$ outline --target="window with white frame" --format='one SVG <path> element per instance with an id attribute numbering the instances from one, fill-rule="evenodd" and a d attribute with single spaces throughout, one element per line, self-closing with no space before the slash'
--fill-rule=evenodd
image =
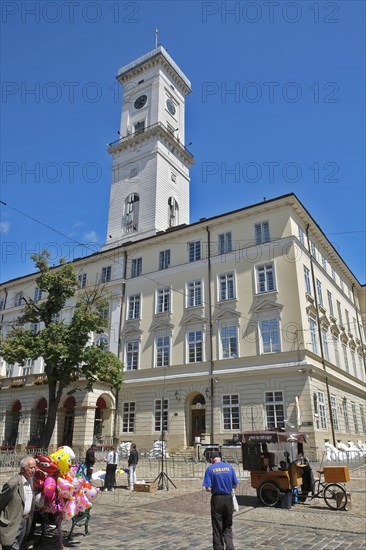
<path id="1" fill-rule="evenodd" d="M 345 309 L 346 324 L 348 332 L 352 332 L 351 331 L 350 319 L 348 310 Z"/>
<path id="2" fill-rule="evenodd" d="M 275 290 L 274 264 L 272 263 L 256 266 L 257 280 L 257 293 L 267 292 Z"/>
<path id="3" fill-rule="evenodd" d="M 139 365 L 139 340 L 131 340 L 133 341 L 126 342 L 125 346 L 126 364 L 126 370 L 130 371 L 133 370 L 137 370 Z"/>
<path id="4" fill-rule="evenodd" d="M 329 355 L 328 336 L 328 331 L 324 328 L 321 329 L 322 341 L 323 349 L 324 359 L 328 361 L 329 361 Z"/>
<path id="5" fill-rule="evenodd" d="M 362 355 L 358 355 L 358 362 L 360 375 L 360 379 L 363 380 L 365 379 L 364 367 Z"/>
<path id="6" fill-rule="evenodd" d="M 262 222 L 256 223 L 255 226 L 255 240 L 256 244 L 260 244 L 265 243 L 270 241 L 269 221 L 262 221 Z"/>
<path id="7" fill-rule="evenodd" d="M 5 374 L 6 378 L 10 378 L 13 377 L 14 369 L 14 364 L 8 364 L 7 362 L 6 367 L 6 372 Z"/>
<path id="8" fill-rule="evenodd" d="M 223 359 L 230 358 L 234 358 L 238 357 L 238 342 L 237 325 L 224 325 L 220 327 L 221 345 L 221 358 Z"/>
<path id="9" fill-rule="evenodd" d="M 344 292 L 344 283 L 342 278 L 341 277 L 339 278 L 340 282 L 340 287 L 343 292 Z"/>
<path id="10" fill-rule="evenodd" d="M 304 231 L 300 225 L 298 225 L 298 236 L 299 240 L 303 246 L 304 244 L 305 246 L 305 235 Z"/>
<path id="11" fill-rule="evenodd" d="M 333 334 L 333 339 L 334 353 L 335 363 L 337 367 L 340 367 L 340 358 L 339 353 L 338 338 L 334 335 Z"/>
<path id="12" fill-rule="evenodd" d="M 141 315 L 141 296 L 140 294 L 137 294 L 129 296 L 128 301 L 128 314 L 127 316 L 128 320 L 139 319 L 140 319 Z"/>
<path id="13" fill-rule="evenodd" d="M 218 298 L 220 302 L 221 301 L 235 299 L 235 274 L 233 272 L 229 273 L 222 274 L 218 276 L 219 288 L 219 294 Z"/>
<path id="14" fill-rule="evenodd" d="M 317 291 L 318 305 L 323 306 L 323 301 L 322 286 L 321 282 L 317 279 L 316 280 L 316 287 Z"/>
<path id="15" fill-rule="evenodd" d="M 136 193 L 132 193 L 126 198 L 125 207 L 125 220 L 126 232 L 129 233 L 137 231 L 138 227 L 139 211 L 139 195 Z"/>
<path id="16" fill-rule="evenodd" d="M 348 353 L 347 346 L 344 344 L 342 344 L 343 352 L 344 362 L 346 371 L 349 372 L 349 368 Z"/>
<path id="17" fill-rule="evenodd" d="M 339 301 L 337 300 L 336 302 L 337 306 L 338 320 L 339 324 L 343 325 L 343 321 L 342 314 L 341 305 Z"/>
<path id="18" fill-rule="evenodd" d="M 83 273 L 78 275 L 78 289 L 82 289 L 86 287 L 87 278 L 87 274 L 85 273 Z"/>
<path id="19" fill-rule="evenodd" d="M 331 410 L 332 417 L 334 429 L 337 431 L 339 430 L 338 412 L 337 407 L 337 401 L 336 396 L 330 394 Z"/>
<path id="20" fill-rule="evenodd" d="M 134 125 L 134 129 L 135 135 L 137 135 L 143 133 L 145 129 L 145 120 L 143 120 L 136 122 Z"/>
<path id="21" fill-rule="evenodd" d="M 39 287 L 35 287 L 34 296 L 34 302 L 37 302 L 41 300 L 42 298 L 42 291 Z"/>
<path id="22" fill-rule="evenodd" d="M 133 433 L 135 430 L 135 422 L 136 402 L 123 402 L 122 425 L 122 433 Z"/>
<path id="23" fill-rule="evenodd" d="M 222 395 L 222 406 L 223 430 L 236 431 L 240 429 L 240 416 L 239 397 L 236 393 L 231 395 Z"/>
<path id="24" fill-rule="evenodd" d="M 32 359 L 28 358 L 22 368 L 23 368 L 23 375 L 26 376 L 31 375 L 33 370 L 34 362 Z"/>
<path id="25" fill-rule="evenodd" d="M 131 264 L 131 278 L 134 278 L 140 276 L 142 272 L 142 258 L 140 257 L 141 258 L 136 258 L 132 259 Z"/>
<path id="26" fill-rule="evenodd" d="M 350 351 L 351 355 L 351 359 L 353 370 L 354 376 L 357 377 L 357 373 L 356 356 L 355 352 L 352 348 Z"/>
<path id="27" fill-rule="evenodd" d="M 163 431 L 168 431 L 168 399 L 161 400 L 163 399 L 157 399 L 154 403 L 154 431 L 160 433 Z"/>
<path id="28" fill-rule="evenodd" d="M 327 419 L 326 412 L 325 397 L 323 392 L 319 391 L 318 392 L 318 403 L 319 411 L 320 425 L 322 429 L 327 429 Z"/>
<path id="29" fill-rule="evenodd" d="M 282 428 L 284 427 L 285 412 L 284 409 L 284 397 L 282 391 L 266 391 L 265 394 L 265 402 L 266 424 L 267 429 Z"/>
<path id="30" fill-rule="evenodd" d="M 327 293 L 328 301 L 329 311 L 330 315 L 334 316 L 334 311 L 333 304 L 332 293 L 328 290 L 327 289 Z"/>
<path id="31" fill-rule="evenodd" d="M 218 239 L 219 253 L 220 254 L 228 253 L 232 251 L 232 236 L 231 231 L 230 231 L 218 235 Z"/>
<path id="32" fill-rule="evenodd" d="M 357 414 L 356 408 L 356 404 L 353 402 L 351 402 L 351 407 L 353 419 L 354 425 L 354 429 L 356 434 L 359 433 L 359 428 Z"/>
<path id="33" fill-rule="evenodd" d="M 169 227 L 175 227 L 180 224 L 179 223 L 179 208 L 178 203 L 173 197 L 169 197 L 168 202 L 168 223 Z"/>
<path id="34" fill-rule="evenodd" d="M 109 304 L 107 304 L 106 307 L 103 308 L 100 314 L 101 314 L 102 318 L 106 320 L 106 321 L 109 320 L 110 310 Z"/>
<path id="35" fill-rule="evenodd" d="M 348 403 L 347 398 L 343 398 L 342 405 L 343 410 L 343 414 L 345 430 L 346 432 L 350 432 L 350 428 L 348 412 Z"/>
<path id="36" fill-rule="evenodd" d="M 363 405 L 359 405 L 360 414 L 362 429 L 362 431 L 365 435 L 366 433 L 366 420 L 365 416 L 364 407 Z"/>
<path id="37" fill-rule="evenodd" d="M 23 299 L 23 292 L 19 292 L 15 294 L 14 302 L 14 306 L 17 307 L 22 305 Z"/>
<path id="38" fill-rule="evenodd" d="M 317 354 L 318 353 L 317 344 L 316 324 L 314 320 L 311 318 L 309 318 L 309 325 L 311 344 L 311 348 L 313 352 Z"/>
<path id="39" fill-rule="evenodd" d="M 312 241 L 310 239 L 310 251 L 312 256 L 316 259 L 316 244 Z"/>
<path id="40" fill-rule="evenodd" d="M 30 329 L 32 333 L 32 334 L 36 335 L 39 331 L 39 324 L 37 323 L 31 323 L 30 325 Z"/>
<path id="41" fill-rule="evenodd" d="M 158 288 L 156 291 L 156 312 L 157 314 L 166 312 L 170 312 L 171 303 L 170 296 L 170 288 L 168 287 L 164 287 L 162 288 Z"/>
<path id="42" fill-rule="evenodd" d="M 280 340 L 279 319 L 267 319 L 265 320 L 260 320 L 259 324 L 262 346 L 262 353 L 273 353 L 281 351 L 280 348 Z"/>
<path id="43" fill-rule="evenodd" d="M 203 334 L 202 330 L 192 330 L 187 332 L 188 361 L 190 363 L 203 362 Z"/>
<path id="44" fill-rule="evenodd" d="M 197 261 L 201 259 L 201 241 L 199 240 L 195 240 L 197 241 L 192 241 L 188 242 L 188 258 L 189 262 L 192 262 Z"/>
<path id="45" fill-rule="evenodd" d="M 100 336 L 96 341 L 96 345 L 101 348 L 107 350 L 108 348 L 109 341 L 107 336 L 103 335 L 104 336 Z"/>
<path id="46" fill-rule="evenodd" d="M 169 366 L 170 362 L 170 336 L 159 336 L 155 338 L 155 345 L 156 367 L 162 367 Z"/>
<path id="47" fill-rule="evenodd" d="M 161 251 L 160 250 L 159 257 L 159 270 L 163 270 L 169 268 L 170 264 L 170 251 L 168 248 L 167 250 Z"/>
<path id="48" fill-rule="evenodd" d="M 101 283 L 103 284 L 108 282 L 111 280 L 112 266 L 102 267 L 101 279 Z"/>
<path id="49" fill-rule="evenodd" d="M 305 266 L 304 267 L 304 277 L 305 283 L 306 293 L 311 296 L 312 294 L 311 288 L 310 273 L 309 269 Z"/>
<path id="50" fill-rule="evenodd" d="M 202 283 L 201 279 L 196 281 L 192 281 L 187 283 L 186 287 L 186 291 L 187 301 L 186 303 L 187 307 L 196 307 L 202 305 Z"/>
<path id="51" fill-rule="evenodd" d="M 333 282 L 337 282 L 336 279 L 336 272 L 333 266 L 331 267 L 331 271 L 332 279 L 335 281 Z"/>
<path id="52" fill-rule="evenodd" d="M 327 271 L 327 262 L 326 257 L 323 253 L 321 256 L 322 264 L 322 266 L 325 271 Z"/>

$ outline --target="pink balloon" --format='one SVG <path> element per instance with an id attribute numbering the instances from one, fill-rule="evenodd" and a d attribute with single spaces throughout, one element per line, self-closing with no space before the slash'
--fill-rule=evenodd
<path id="1" fill-rule="evenodd" d="M 91 486 L 91 488 L 87 488 L 89 487 L 83 489 L 84 493 L 89 500 L 92 501 L 96 499 L 98 495 L 100 489 L 95 487 Z"/>
<path id="2" fill-rule="evenodd" d="M 92 505 L 89 500 L 86 496 L 81 490 L 76 497 L 77 508 L 78 512 L 83 512 L 87 509 L 91 507 Z"/>
<path id="3" fill-rule="evenodd" d="M 55 479 L 51 477 L 47 477 L 44 482 L 43 491 L 45 496 L 50 499 L 54 496 L 56 488 L 56 483 Z"/>
<path id="4" fill-rule="evenodd" d="M 76 515 L 77 511 L 77 506 L 75 497 L 71 497 L 71 499 L 67 501 L 64 511 L 64 518 L 67 519 L 71 519 Z"/>
<path id="5" fill-rule="evenodd" d="M 69 499 L 72 497 L 74 488 L 72 483 L 66 479 L 59 477 L 57 481 L 58 491 L 59 495 L 60 495 L 64 498 Z"/>
<path id="6" fill-rule="evenodd" d="M 74 491 L 74 496 L 79 492 L 83 483 L 83 480 L 84 479 L 75 477 L 72 482 L 73 487 Z"/>

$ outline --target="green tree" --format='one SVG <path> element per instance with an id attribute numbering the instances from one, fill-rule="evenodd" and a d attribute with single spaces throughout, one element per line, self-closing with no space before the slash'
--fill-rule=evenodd
<path id="1" fill-rule="evenodd" d="M 47 377 L 48 389 L 48 411 L 47 420 L 41 438 L 40 445 L 45 448 L 49 445 L 54 429 L 61 397 L 66 388 L 70 394 L 81 386 L 91 391 L 96 380 L 106 382 L 118 390 L 123 383 L 123 366 L 120 360 L 112 353 L 96 345 L 88 345 L 91 332 L 101 333 L 109 326 L 104 314 L 108 304 L 105 288 L 98 286 L 77 292 L 78 282 L 73 266 L 61 258 L 59 267 L 50 269 L 48 261 L 50 255 L 46 250 L 40 254 L 31 256 L 40 273 L 36 280 L 38 288 L 47 294 L 46 299 L 37 302 L 28 298 L 23 298 L 25 305 L 21 315 L 14 323 L 10 331 L 0 343 L 0 353 L 7 362 L 24 365 L 27 358 L 35 359 L 42 357 L 44 361 L 44 370 Z M 76 294 L 76 301 L 71 320 L 66 322 L 59 320 L 59 315 L 68 300 Z M 40 330 L 35 333 L 27 327 L 31 323 L 37 323 Z M 76 386 L 75 381 L 80 381 Z"/>

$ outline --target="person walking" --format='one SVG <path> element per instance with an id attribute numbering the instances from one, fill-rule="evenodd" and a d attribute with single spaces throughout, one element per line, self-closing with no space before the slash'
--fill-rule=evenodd
<path id="1" fill-rule="evenodd" d="M 119 454 L 114 447 L 114 449 L 110 451 L 105 459 L 106 463 L 107 463 L 106 468 L 106 473 L 103 491 L 114 491 L 116 483 L 116 471 L 119 459 Z"/>
<path id="2" fill-rule="evenodd" d="M 232 491 L 238 486 L 238 480 L 233 467 L 229 464 L 221 462 L 221 457 L 219 452 L 214 451 L 211 455 L 211 464 L 206 470 L 203 482 L 203 487 L 205 487 L 207 492 L 211 492 L 211 516 L 213 535 L 213 550 L 234 550 L 232 529 L 233 507 L 233 502 Z"/>
<path id="3" fill-rule="evenodd" d="M 137 480 L 136 475 L 136 470 L 139 458 L 138 452 L 135 443 L 132 443 L 130 448 L 130 452 L 128 460 L 129 474 L 129 489 L 132 491 Z"/>
<path id="4" fill-rule="evenodd" d="M 0 494 L 0 541 L 3 550 L 19 550 L 26 535 L 29 531 L 31 526 L 35 503 L 35 499 L 33 491 L 33 479 L 36 469 L 36 462 L 32 456 L 25 456 L 20 463 L 20 472 L 5 483 Z"/>
<path id="5" fill-rule="evenodd" d="M 97 451 L 97 446 L 93 443 L 90 448 L 87 450 L 85 459 L 86 469 L 86 474 L 89 480 L 91 481 L 92 476 L 95 462 L 96 461 L 95 454 L 96 449 Z"/>

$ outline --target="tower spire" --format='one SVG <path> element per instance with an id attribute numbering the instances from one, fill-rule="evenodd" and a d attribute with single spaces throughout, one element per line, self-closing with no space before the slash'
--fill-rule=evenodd
<path id="1" fill-rule="evenodd" d="M 159 48 L 158 47 L 158 34 L 159 32 L 157 28 L 155 30 L 155 49 Z"/>

